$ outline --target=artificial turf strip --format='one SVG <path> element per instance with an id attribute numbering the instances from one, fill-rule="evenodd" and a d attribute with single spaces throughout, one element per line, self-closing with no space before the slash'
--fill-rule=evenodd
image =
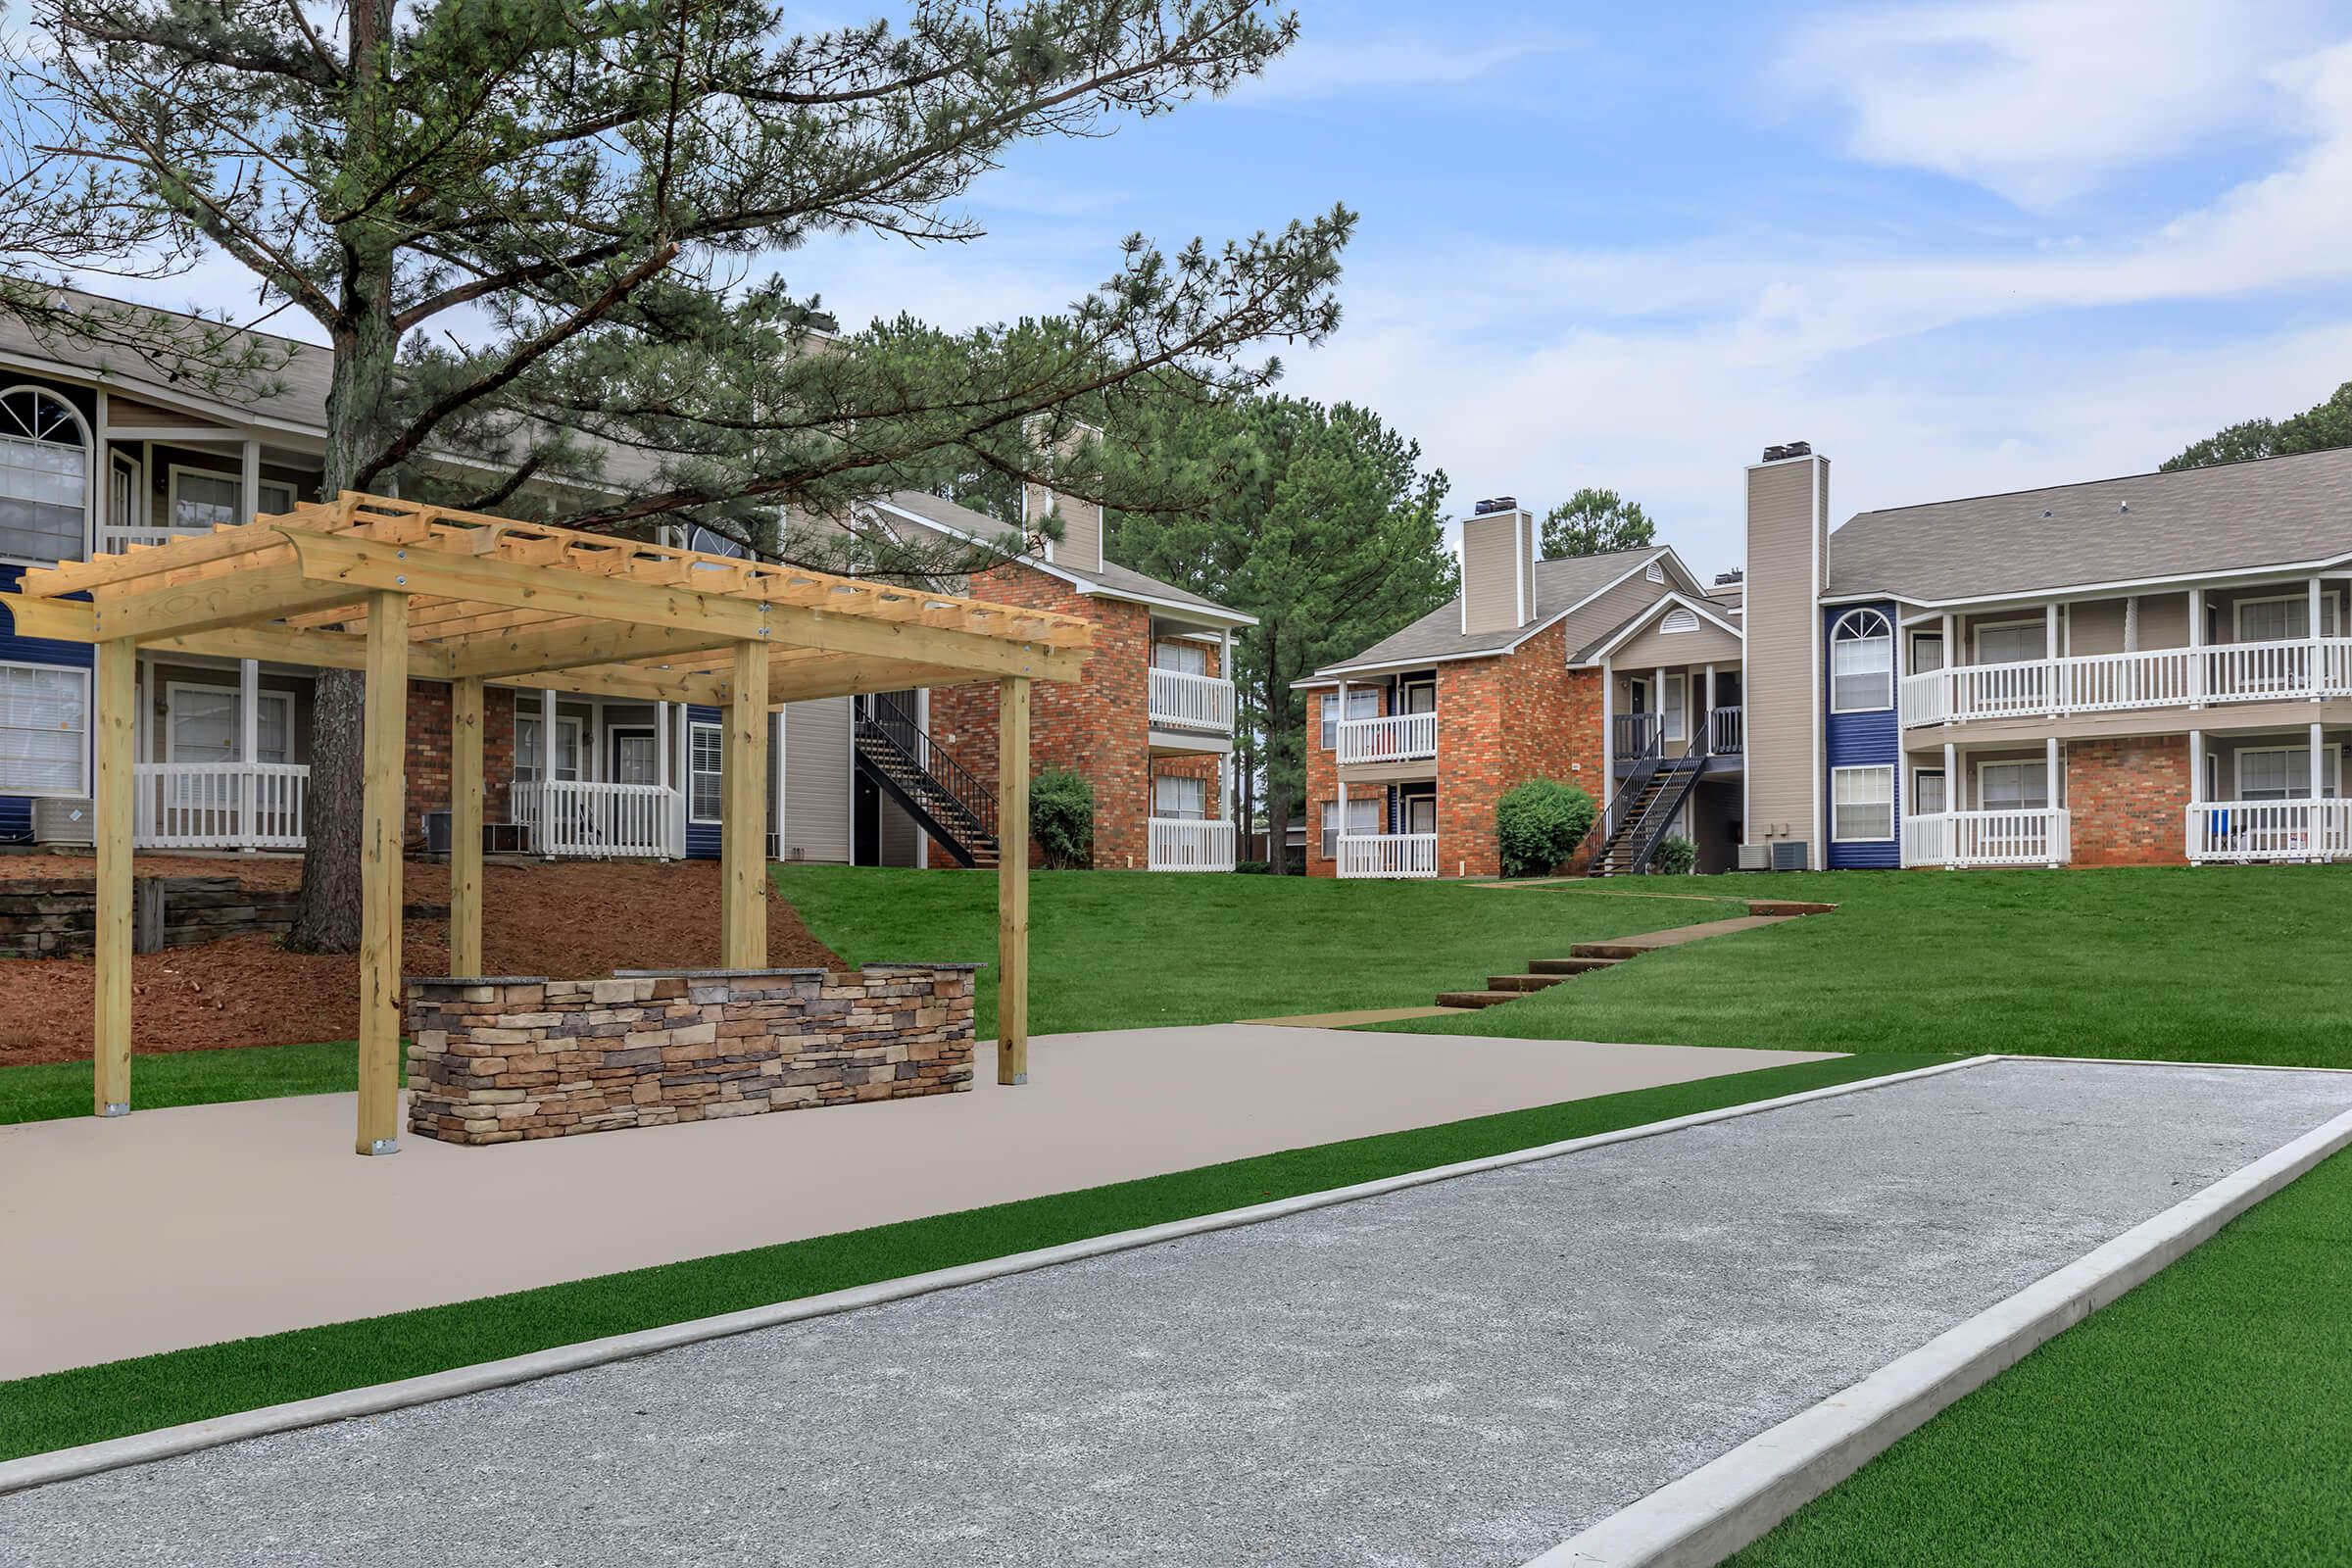
<path id="1" fill-rule="evenodd" d="M 1590 1135 L 1922 1067 L 1950 1057 L 1880 1055 L 1797 1063 L 1268 1154 L 1191 1170 L 385 1316 L 231 1342 L 0 1383 L 0 1458 L 13 1457 L 824 1293 Z"/>
<path id="2" fill-rule="evenodd" d="M 2148 1563 L 2321 1565 L 2352 1558 L 2352 1153 L 2339 1154 L 2238 1219 L 2179 1262 L 1955 1404 L 1739 1556 L 1735 1568 L 1937 1568 L 1960 1561 L 1978 1568 L 2138 1568 Z"/>
<path id="3" fill-rule="evenodd" d="M 140 1109 L 351 1091 L 357 1088 L 356 1044 L 345 1042 L 137 1054 L 133 1061 L 133 1104 Z M 92 1114 L 94 1090 L 92 1062 L 85 1060 L 0 1068 L 0 1125 Z"/>

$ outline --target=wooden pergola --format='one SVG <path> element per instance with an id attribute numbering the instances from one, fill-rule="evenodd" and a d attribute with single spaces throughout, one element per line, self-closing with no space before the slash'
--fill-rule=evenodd
<path id="1" fill-rule="evenodd" d="M 1031 681 L 1077 679 L 1090 642 L 1090 624 L 1075 617 L 347 492 L 337 500 L 163 544 L 24 573 L 20 594 L 0 596 L 23 635 L 95 644 L 96 817 L 95 1102 L 101 1116 L 129 1110 L 135 656 L 138 649 L 364 670 L 364 810 L 358 1152 L 395 1152 L 400 1086 L 403 757 L 411 677 L 452 684 L 451 974 L 481 973 L 484 683 L 714 706 L 724 710 L 721 966 L 753 969 L 766 964 L 764 826 L 768 781 L 767 713 L 788 701 L 989 679 L 1000 682 L 999 1081 L 1026 1081 L 1028 735 Z"/>

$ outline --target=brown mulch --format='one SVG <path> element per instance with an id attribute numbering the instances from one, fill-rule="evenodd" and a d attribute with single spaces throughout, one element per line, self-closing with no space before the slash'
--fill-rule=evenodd
<path id="1" fill-rule="evenodd" d="M 484 962 L 490 973 L 592 979 L 621 968 L 712 966 L 718 962 L 719 867 L 713 861 L 668 863 L 491 865 L 485 868 Z M 139 956 L 133 961 L 134 1051 L 161 1052 L 349 1039 L 354 1032 L 358 992 L 356 956 L 292 955 L 268 937 L 255 936 Z M 89 959 L 0 959 L 0 1066 L 88 1057 L 93 977 Z M 298 861 L 141 856 L 140 874 L 237 874 L 250 886 L 288 886 L 299 880 Z M 808 931 L 792 906 L 770 890 L 769 963 L 779 967 L 842 967 L 842 961 Z M 411 975 L 447 972 L 447 921 L 413 918 L 405 922 L 402 968 Z M 87 857 L 0 857 L 0 880 L 91 874 Z M 404 898 L 412 905 L 446 905 L 447 872 L 441 865 L 413 863 L 405 867 Z"/>

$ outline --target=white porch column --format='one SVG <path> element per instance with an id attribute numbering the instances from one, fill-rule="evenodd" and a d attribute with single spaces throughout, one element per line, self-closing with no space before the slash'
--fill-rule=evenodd
<path id="1" fill-rule="evenodd" d="M 2191 729 L 2187 736 L 2188 763 L 2190 775 L 2188 783 L 2188 799 L 2191 805 L 2203 804 L 2205 775 L 2203 735 L 2201 730 Z"/>
<path id="2" fill-rule="evenodd" d="M 237 508 L 237 520 L 241 523 L 250 522 L 256 517 L 260 477 L 260 442 L 254 439 L 246 439 L 241 446 L 241 475 Z"/>
<path id="3" fill-rule="evenodd" d="M 1948 816 L 1962 809 L 1965 803 L 1963 784 L 1958 768 L 1956 744 L 1947 740 L 1943 747 L 1945 811 Z M 1958 864 L 1958 846 L 1959 822 L 1947 820 L 1945 836 L 1946 850 L 1945 863 L 1947 869 L 1956 869 Z"/>
<path id="4" fill-rule="evenodd" d="M 1336 874 L 1345 858 L 1344 841 L 1348 831 L 1348 796 L 1344 775 L 1340 770 L 1340 760 L 1344 754 L 1344 738 L 1341 726 L 1345 724 L 1348 713 L 1348 685 L 1344 677 L 1339 680 L 1336 696 L 1332 699 L 1338 703 L 1338 719 L 1334 727 L 1334 767 L 1336 792 L 1334 811 L 1336 822 L 1334 845 Z"/>
<path id="5" fill-rule="evenodd" d="M 776 845 L 775 859 L 783 858 L 783 839 L 787 802 L 785 771 L 787 742 L 784 710 L 771 710 L 773 752 L 771 766 L 772 822 Z M 917 833 L 917 866 L 927 868 L 929 838 L 927 834 Z M 928 735 L 927 688 L 917 691 L 918 712 L 921 716 L 921 729 Z"/>
<path id="6" fill-rule="evenodd" d="M 2320 808 L 2317 803 L 2324 799 L 2325 758 L 2323 724 L 2315 720 L 2309 725 L 2309 749 L 2310 755 L 2309 771 L 2310 795 L 2313 802 L 2313 822 L 2316 829 Z"/>
<path id="7" fill-rule="evenodd" d="M 2050 714 L 2057 714 L 2063 708 L 2061 685 L 2063 670 L 2061 662 L 2059 609 L 2054 601 L 2045 606 L 2045 708 Z"/>
<path id="8" fill-rule="evenodd" d="M 2323 592 L 2321 579 L 2316 573 L 2308 582 L 2307 628 L 2309 643 L 2307 675 L 2310 699 L 2315 703 L 2322 701 L 2326 689 L 2323 674 L 2324 650 L 2322 640 Z M 2316 739 L 2314 745 L 2315 766 L 2318 755 Z"/>
<path id="9" fill-rule="evenodd" d="M 2053 810 L 2064 809 L 2063 791 L 2063 776 L 2059 739 L 2053 735 L 2045 739 L 2045 757 L 2047 808 Z M 2063 861 L 2055 852 L 2054 823 L 2045 823 L 2045 845 L 2053 850 L 2048 862 L 2051 869 L 2057 869 Z M 2071 821 L 2069 852 L 2071 858 Z"/>
<path id="10" fill-rule="evenodd" d="M 257 660 L 247 659 L 239 662 L 239 728 L 238 757 L 244 770 L 239 780 L 240 833 L 246 849 L 252 849 L 259 832 L 258 806 L 259 782 L 253 768 L 258 760 L 259 696 Z"/>
<path id="11" fill-rule="evenodd" d="M 1652 698 L 1655 710 L 1655 720 L 1658 730 L 1658 751 L 1660 758 L 1664 758 L 1665 724 L 1667 706 L 1666 668 L 1659 665 L 1653 672 Z"/>
<path id="12" fill-rule="evenodd" d="M 1704 705 L 1700 721 L 1707 727 L 1707 749 L 1711 753 L 1714 745 L 1713 720 L 1716 705 L 1715 664 L 1709 663 L 1704 666 Z"/>
<path id="13" fill-rule="evenodd" d="M 664 788 L 670 788 L 670 705 L 663 701 L 656 703 L 655 729 L 657 748 L 656 783 Z M 664 803 L 662 807 L 662 853 L 666 856 L 672 853 L 675 814 Z"/>
<path id="14" fill-rule="evenodd" d="M 554 688 L 543 688 L 541 692 L 540 732 L 541 754 L 538 771 L 538 807 L 533 851 L 544 856 L 553 835 L 552 794 L 557 756 L 556 737 L 557 708 Z"/>
<path id="15" fill-rule="evenodd" d="M 2201 587 L 2192 587 L 2188 593 L 2189 646 L 2192 651 L 2190 681 L 2191 709 L 2200 709 L 2204 706 L 2202 700 L 2207 691 L 2206 625 L 2204 591 Z"/>

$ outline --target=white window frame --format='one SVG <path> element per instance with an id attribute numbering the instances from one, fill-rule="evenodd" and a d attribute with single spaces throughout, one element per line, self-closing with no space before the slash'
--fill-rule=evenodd
<path id="1" fill-rule="evenodd" d="M 147 486 L 145 465 L 136 455 L 120 447 L 111 447 L 109 454 L 108 469 L 109 499 L 105 526 L 112 529 L 134 530 L 145 528 L 151 503 Z M 128 478 L 128 515 L 115 516 L 112 502 L 114 480 L 119 474 Z"/>
<path id="2" fill-rule="evenodd" d="M 295 484 L 280 480 L 265 478 L 258 482 L 254 512 L 256 515 L 273 515 L 288 512 L 298 503 L 299 491 Z M 283 496 L 283 504 L 273 503 L 270 499 L 273 492 Z"/>
<path id="3" fill-rule="evenodd" d="M 521 742 L 522 725 L 539 725 L 541 716 L 534 707 L 530 711 L 517 711 L 514 720 L 515 737 L 514 781 L 519 783 L 538 783 L 538 767 L 543 756 L 543 748 L 537 741 L 526 747 Z M 585 723 L 578 715 L 559 713 L 555 719 L 559 737 L 568 730 L 573 739 L 573 778 L 558 778 L 556 782 L 578 782 L 586 779 L 590 771 L 585 747 Z M 521 770 L 527 766 L 531 775 L 526 779 Z"/>
<path id="4" fill-rule="evenodd" d="M 1948 650 L 1945 646 L 1945 638 L 1940 630 L 1931 631 L 1916 631 L 1911 634 L 1911 657 L 1910 669 L 1913 674 L 1938 671 L 1948 667 Z M 1921 645 L 1931 643 L 1936 646 L 1937 662 L 1932 666 L 1922 665 L 1919 658 Z"/>
<path id="5" fill-rule="evenodd" d="M 181 523 L 177 508 L 181 477 L 185 474 L 227 484 L 231 492 L 232 521 L 244 515 L 241 475 L 233 470 L 217 469 L 191 464 L 170 463 L 167 467 L 167 502 L 165 530 L 184 532 L 211 525 Z"/>
<path id="6" fill-rule="evenodd" d="M 243 723 L 241 688 L 212 681 L 166 681 L 163 731 L 163 761 L 217 761 L 239 762 L 248 760 L 241 756 Z M 176 755 L 176 709 L 182 693 L 202 692 L 228 697 L 234 734 L 227 758 L 182 758 Z M 286 763 L 295 761 L 295 712 L 293 693 L 280 690 L 259 688 L 256 701 L 259 707 L 281 706 L 284 711 L 283 728 L 286 739 Z M 259 762 L 263 760 L 257 757 L 249 760 Z"/>
<path id="7" fill-rule="evenodd" d="M 1152 645 L 1152 667 L 1179 673 L 1207 677 L 1210 651 L 1202 644 L 1185 638 L 1156 638 Z M 1198 662 L 1199 668 L 1188 667 L 1186 663 L 1162 662 L 1168 660 L 1182 661 L 1188 658 Z"/>
<path id="8" fill-rule="evenodd" d="M 1944 768 L 1938 765 L 1932 767 L 1915 767 L 1913 771 L 1911 799 L 1915 808 L 1911 815 L 1947 814 L 1953 812 L 1948 776 Z M 1924 804 L 1924 780 L 1935 779 L 1943 798 L 1943 805 L 1932 813 Z"/>
<path id="9" fill-rule="evenodd" d="M 2309 625 L 2301 634 L 2289 633 L 2281 638 L 2250 639 L 2244 633 L 2244 612 L 2252 607 L 2282 604 L 2290 608 L 2302 606 L 2308 621 L 2309 593 L 2304 591 L 2233 600 L 2231 607 L 2231 630 L 2236 642 L 2260 641 L 2265 642 L 2305 640 L 2314 635 Z M 2322 612 L 2320 637 L 2328 638 L 2340 635 L 2342 620 L 2336 593 L 2324 589 L 2321 595 Z"/>
<path id="10" fill-rule="evenodd" d="M 1399 831 L 1407 833 L 1425 832 L 1434 834 L 1437 829 L 1437 797 L 1434 790 L 1399 794 L 1397 805 L 1399 811 Z M 1412 826 L 1415 808 L 1424 805 L 1429 808 L 1430 826 L 1424 830 Z"/>
<path id="11" fill-rule="evenodd" d="M 2232 753 L 2232 800 L 2249 801 L 2243 782 L 2243 764 L 2246 757 L 2258 755 L 2283 755 L 2295 760 L 2290 765 L 2289 774 L 2299 786 L 2308 788 L 2311 751 L 2308 742 L 2298 744 L 2240 748 Z M 2323 799 L 2342 798 L 2342 743 L 2328 742 L 2324 745 Z M 2309 795 L 2290 795 L 2275 799 L 2309 800 Z"/>
<path id="12" fill-rule="evenodd" d="M 1892 762 L 1833 767 L 1830 771 L 1829 812 L 1832 842 L 1841 844 L 1879 844 L 1895 842 L 1899 826 L 1899 807 L 1895 779 L 1896 770 Z M 1881 774 L 1886 779 L 1886 808 L 1888 819 L 1888 832 L 1885 835 L 1866 837 L 1847 836 L 1839 833 L 1839 810 L 1841 804 L 1869 805 L 1875 808 L 1878 803 L 1842 803 L 1838 800 L 1838 783 L 1839 776 L 1848 774 Z"/>
<path id="13" fill-rule="evenodd" d="M 655 744 L 654 758 L 656 774 L 660 772 L 659 727 L 653 724 L 615 724 L 609 727 L 606 733 L 607 757 L 602 760 L 614 782 L 620 782 L 621 741 L 625 738 L 640 738 Z M 658 785 L 667 782 L 658 777 L 653 781 Z"/>
<path id="14" fill-rule="evenodd" d="M 2056 809 L 2055 780 L 2051 777 L 2045 757 L 2012 757 L 1976 760 L 1972 765 L 1978 810 L 2004 810 L 2027 811 Z M 1984 771 L 1996 767 L 2041 768 L 2044 773 L 2044 803 L 2037 807 L 2026 806 L 1994 808 L 1986 804 Z"/>
<path id="15" fill-rule="evenodd" d="M 1207 820 L 1207 783 L 1205 779 L 1192 775 L 1162 773 L 1152 775 L 1152 816 L 1164 820 Z M 1194 796 L 1193 805 L 1172 810 L 1163 809 L 1162 786 L 1189 786 Z M 1185 793 L 1181 787 L 1169 792 L 1180 795 Z"/>
<path id="16" fill-rule="evenodd" d="M 1897 685 L 1894 659 L 1894 629 L 1892 620 L 1881 611 L 1864 608 L 1847 612 L 1834 622 L 1828 639 L 1829 653 L 1830 711 L 1834 714 L 1886 711 L 1894 708 Z M 1836 667 L 1836 652 L 1841 633 L 1848 625 L 1861 623 L 1866 618 L 1876 620 L 1884 630 L 1880 633 L 1845 639 L 1849 643 L 1881 641 L 1885 648 L 1885 675 L 1887 701 L 1841 707 L 1838 698 L 1838 673 Z"/>
<path id="17" fill-rule="evenodd" d="M 91 670 L 85 667 L 45 663 L 33 661 L 0 661 L 0 670 L 24 669 L 68 675 L 78 679 L 81 695 L 81 723 L 78 733 L 82 743 L 77 749 L 79 773 L 76 786 L 62 790 L 46 790 L 0 783 L 0 793 L 23 799 L 86 799 L 92 794 L 90 738 L 92 717 L 91 708 L 92 696 Z"/>
<path id="18" fill-rule="evenodd" d="M 1970 630 L 1972 663 L 1982 665 L 1987 662 L 1983 656 L 1983 641 L 1984 632 L 2028 628 L 2040 632 L 2043 640 L 2043 652 L 2030 659 L 1994 662 L 2005 664 L 2041 662 L 2052 657 L 2048 645 L 2048 623 L 2045 615 L 1995 621 L 1984 621 L 1973 625 Z"/>
<path id="19" fill-rule="evenodd" d="M 724 723 L 708 720 L 690 720 L 687 733 L 685 780 L 690 822 L 701 825 L 714 825 L 722 822 L 724 803 Z M 717 769 L 704 769 L 696 765 L 696 742 L 698 733 L 708 731 L 717 737 L 720 765 Z M 708 815 L 696 813 L 696 780 L 706 776 L 717 781 L 719 811 Z"/>
<path id="20" fill-rule="evenodd" d="M 94 550 L 94 522 L 99 466 L 97 444 L 89 423 L 71 400 L 54 388 L 31 382 L 20 382 L 0 388 L 0 402 L 21 393 L 31 393 L 48 399 L 63 408 L 80 434 L 84 466 L 81 540 L 78 559 L 86 559 Z M 22 557 L 0 552 L 0 564 L 44 566 L 57 564 L 42 558 Z"/>
<path id="21" fill-rule="evenodd" d="M 1673 671 L 1665 675 L 1658 708 L 1663 727 L 1663 740 L 1670 742 L 1680 742 L 1687 739 L 1690 681 L 1686 671 Z"/>

